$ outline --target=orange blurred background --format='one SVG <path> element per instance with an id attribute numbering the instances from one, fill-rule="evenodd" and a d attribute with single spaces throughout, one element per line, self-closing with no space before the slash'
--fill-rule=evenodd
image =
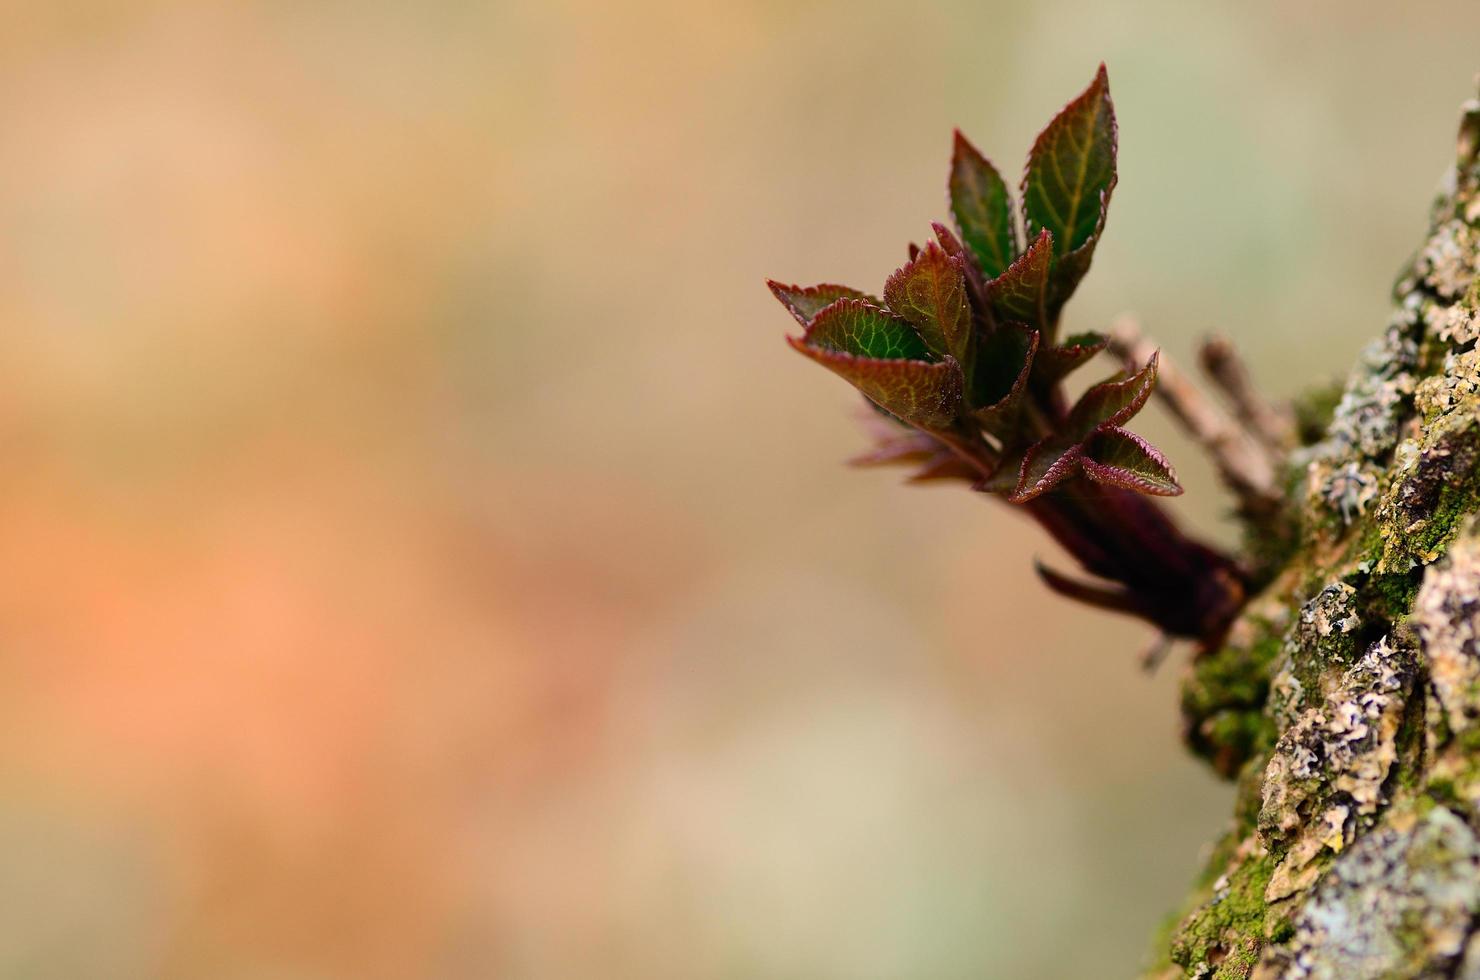
<path id="1" fill-rule="evenodd" d="M 1341 373 L 1385 320 L 1388 285 L 1418 236 L 1475 69 L 1480 8 L 1468 0 L 1413 4 L 1048 0 L 1032 3 L 693 2 L 158 3 L 6 3 L 0 16 L 0 522 L 0 976 L 27 978 L 916 978 L 1122 976 L 1133 973 L 1226 818 L 1231 795 L 1177 744 L 1177 658 L 1150 680 L 1135 665 L 1148 631 L 1050 597 L 1029 572 L 1051 543 L 1001 505 L 840 465 L 860 445 L 850 392 L 780 343 L 792 325 L 761 279 L 877 286 L 942 212 L 952 126 L 1015 174 L 1037 128 L 1107 60 L 1121 120 L 1121 179 L 1105 244 L 1069 318 L 1082 331 L 1128 308 L 1183 362 L 1206 330 L 1229 331 L 1274 395 Z M 1190 489 L 1177 511 L 1205 535 L 1231 541 L 1223 497 L 1191 447 L 1150 411 L 1140 428 L 1168 449 Z"/>

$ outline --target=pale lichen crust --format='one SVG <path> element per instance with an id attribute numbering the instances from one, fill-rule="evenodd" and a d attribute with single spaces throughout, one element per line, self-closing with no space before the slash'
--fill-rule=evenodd
<path id="1" fill-rule="evenodd" d="M 1394 811 L 1380 825 L 1357 840 L 1348 851 L 1335 860 L 1293 920 L 1294 935 L 1286 946 L 1268 948 L 1251 976 L 1258 980 L 1354 980 L 1394 977 L 1451 977 L 1467 949 L 1475 913 L 1480 907 L 1480 841 L 1465 821 L 1445 808 L 1436 806 L 1420 814 L 1410 810 Z"/>
<path id="2" fill-rule="evenodd" d="M 1480 518 L 1480 417 L 1480 102 L 1467 104 L 1458 160 L 1434 206 L 1430 235 L 1395 288 L 1395 312 L 1384 334 L 1362 353 L 1321 439 L 1295 454 L 1290 465 L 1302 526 L 1294 557 L 1231 627 L 1224 645 L 1193 662 L 1183 687 L 1188 744 L 1239 785 L 1234 825 L 1216 847 L 1188 907 L 1169 928 L 1154 976 L 1286 980 L 1480 976 Z"/>

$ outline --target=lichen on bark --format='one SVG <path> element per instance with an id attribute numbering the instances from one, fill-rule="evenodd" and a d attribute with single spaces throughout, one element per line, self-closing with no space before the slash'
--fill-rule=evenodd
<path id="1" fill-rule="evenodd" d="M 1160 946 L 1149 976 L 1275 980 L 1322 978 L 1480 977 L 1480 518 L 1480 259 L 1480 100 L 1465 105 L 1456 164 L 1446 177 L 1432 211 L 1430 233 L 1395 288 L 1395 310 L 1385 330 L 1361 355 L 1321 435 L 1291 457 L 1289 515 L 1299 530 L 1290 558 L 1233 624 L 1222 647 L 1195 658 L 1183 683 L 1183 705 L 1188 745 L 1238 785 L 1234 819 Z"/>

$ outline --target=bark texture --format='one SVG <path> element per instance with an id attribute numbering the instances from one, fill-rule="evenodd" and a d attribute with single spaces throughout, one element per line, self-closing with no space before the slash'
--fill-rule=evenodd
<path id="1" fill-rule="evenodd" d="M 1189 745 L 1239 785 L 1235 813 L 1185 907 L 1169 921 L 1148 976 L 1213 978 L 1480 978 L 1480 518 L 1480 284 L 1480 101 L 1465 105 L 1457 161 L 1435 203 L 1429 235 L 1395 288 L 1395 312 L 1383 335 L 1369 346 L 1342 391 L 1326 398 L 1328 420 L 1304 425 L 1315 437 L 1292 457 L 1285 476 L 1287 551 L 1256 556 L 1277 573 L 1234 624 L 1223 647 L 1198 658 L 1188 669 L 1182 697 Z M 1282 536 L 1256 533 L 1251 538 L 1277 542 Z"/>

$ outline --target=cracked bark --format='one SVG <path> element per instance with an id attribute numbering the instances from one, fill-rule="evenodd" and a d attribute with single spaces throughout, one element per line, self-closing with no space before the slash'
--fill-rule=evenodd
<path id="1" fill-rule="evenodd" d="M 1231 629 L 1225 645 L 1190 664 L 1182 690 L 1188 744 L 1238 785 L 1235 813 L 1187 901 L 1158 939 L 1150 978 L 1480 978 L 1480 517 L 1480 230 L 1480 100 L 1465 105 L 1456 165 L 1446 176 L 1432 211 L 1430 233 L 1395 288 L 1395 311 L 1384 333 L 1364 351 L 1318 440 L 1294 452 L 1282 477 L 1286 520 L 1299 528 L 1289 551 Z"/>

